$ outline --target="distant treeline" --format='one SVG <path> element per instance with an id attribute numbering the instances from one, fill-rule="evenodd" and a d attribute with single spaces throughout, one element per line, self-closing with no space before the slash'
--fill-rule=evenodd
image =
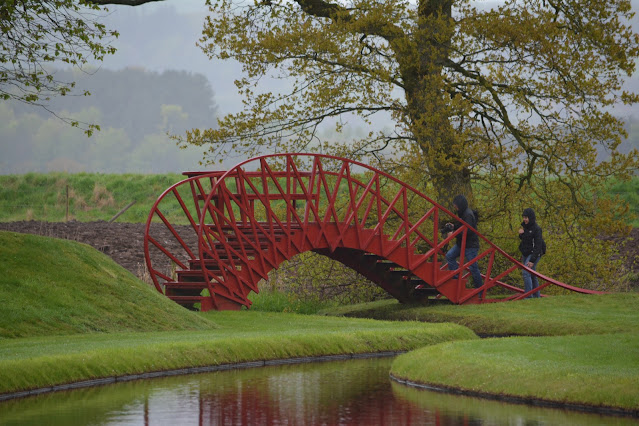
<path id="1" fill-rule="evenodd" d="M 201 149 L 180 150 L 167 134 L 183 134 L 186 129 L 215 127 L 217 109 L 212 88 L 204 75 L 179 71 L 151 72 L 139 69 L 126 69 L 119 71 L 100 69 L 91 74 L 74 71 L 57 71 L 56 78 L 62 81 L 77 81 L 75 95 L 53 99 L 43 108 L 15 102 L 0 102 L 0 174 L 62 170 L 72 172 L 87 171 L 109 173 L 135 172 L 157 173 L 195 168 L 202 156 Z M 71 118 L 80 122 L 100 125 L 101 130 L 88 139 L 81 129 L 71 127 L 55 116 L 50 111 L 63 118 Z M 85 90 L 91 92 L 90 96 L 82 96 Z"/>

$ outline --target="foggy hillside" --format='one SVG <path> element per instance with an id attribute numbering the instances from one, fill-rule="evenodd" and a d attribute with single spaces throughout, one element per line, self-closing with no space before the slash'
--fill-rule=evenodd
<path id="1" fill-rule="evenodd" d="M 148 173 L 178 172 L 187 169 L 201 169 L 197 162 L 202 159 L 201 148 L 179 149 L 168 134 L 183 135 L 188 129 L 214 127 L 217 109 L 212 88 L 204 75 L 183 71 L 165 71 L 161 73 L 131 68 L 115 71 L 101 69 L 90 73 L 58 71 L 55 76 L 62 81 L 73 81 L 77 83 L 78 93 L 91 92 L 90 96 L 80 95 L 57 97 L 47 103 L 47 110 L 16 102 L 0 102 L 0 139 L 3 143 L 0 158 L 0 174 L 19 174 L 32 171 L 39 172 L 51 171 L 121 173 L 125 172 Z M 82 123 L 97 124 L 102 129 L 89 138 L 78 128 L 71 127 L 49 112 L 53 111 L 58 117 L 72 117 Z"/>

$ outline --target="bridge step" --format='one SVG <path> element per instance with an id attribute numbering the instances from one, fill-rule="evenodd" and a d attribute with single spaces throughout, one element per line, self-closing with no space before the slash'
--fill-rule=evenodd
<path id="1" fill-rule="evenodd" d="M 204 275 L 203 271 L 195 269 L 193 270 L 185 270 L 177 271 L 176 273 L 178 277 L 178 281 L 187 282 L 193 282 L 197 280 L 203 281 Z M 209 269 L 208 271 L 212 273 L 220 272 L 219 268 L 215 269 Z"/>
<path id="2" fill-rule="evenodd" d="M 202 281 L 197 282 L 179 281 L 175 281 L 173 282 L 168 282 L 164 284 L 165 292 L 176 290 L 202 290 L 208 288 L 206 283 Z"/>
<path id="3" fill-rule="evenodd" d="M 208 271 L 220 271 L 219 265 L 216 259 L 205 259 L 204 262 L 206 267 Z M 201 273 L 201 259 L 189 259 L 188 264 L 189 270 L 194 271 L 198 271 Z"/>
<path id="4" fill-rule="evenodd" d="M 207 296 L 201 296 L 189 295 L 187 296 L 167 296 L 169 299 L 181 305 L 191 305 L 195 303 L 200 303 L 204 300 L 210 298 Z"/>
<path id="5" fill-rule="evenodd" d="M 302 229 L 301 225 L 297 223 L 282 223 L 282 225 L 276 223 L 264 222 L 257 222 L 255 228 L 256 233 L 272 232 L 277 233 L 284 234 L 289 231 L 293 231 Z M 235 223 L 236 227 L 240 230 L 245 231 L 252 232 L 254 227 L 251 223 Z M 234 230 L 233 226 L 229 225 L 224 225 L 221 227 L 223 231 L 232 231 Z"/>

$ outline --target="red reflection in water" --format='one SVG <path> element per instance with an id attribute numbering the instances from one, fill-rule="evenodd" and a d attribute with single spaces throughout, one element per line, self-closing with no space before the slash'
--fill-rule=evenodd
<path id="1" fill-rule="evenodd" d="M 404 401 L 399 401 L 389 392 L 390 386 L 375 392 L 352 396 L 347 400 L 314 398 L 306 399 L 298 395 L 300 399 L 282 399 L 276 394 L 266 391 L 263 387 L 253 386 L 239 388 L 237 393 L 231 393 L 222 395 L 206 394 L 200 396 L 199 405 L 199 425 L 206 425 L 392 425 L 396 424 L 407 425 L 470 425 L 478 423 L 465 415 L 457 416 L 447 413 L 443 415 L 436 410 L 428 411 Z"/>

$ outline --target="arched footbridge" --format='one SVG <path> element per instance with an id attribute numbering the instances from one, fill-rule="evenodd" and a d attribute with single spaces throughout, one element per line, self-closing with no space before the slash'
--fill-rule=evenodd
<path id="1" fill-rule="evenodd" d="M 479 233 L 481 248 L 477 257 L 484 281 L 483 288 L 473 289 L 469 269 L 470 263 L 462 256 L 459 260 L 461 272 L 449 271 L 443 256 L 448 245 L 461 233 L 463 248 L 470 228 L 465 224 L 447 239 L 440 234 L 440 224 L 457 220 L 454 214 L 418 190 L 386 173 L 359 162 L 330 156 L 311 154 L 281 154 L 262 156 L 245 161 L 226 171 L 184 172 L 186 178 L 164 191 L 153 206 L 146 224 L 144 244 L 147 267 L 156 289 L 178 303 L 190 308 L 199 303 L 202 311 L 237 309 L 250 306 L 249 293 L 259 291 L 258 283 L 283 262 L 303 252 L 312 251 L 331 258 L 357 271 L 401 302 L 409 302 L 427 298 L 446 298 L 456 304 L 490 303 L 522 299 L 530 294 L 521 289 L 521 270 L 527 268 Z M 596 293 L 568 285 L 528 269 L 540 281 L 539 291 L 553 285 L 581 293 Z"/>

